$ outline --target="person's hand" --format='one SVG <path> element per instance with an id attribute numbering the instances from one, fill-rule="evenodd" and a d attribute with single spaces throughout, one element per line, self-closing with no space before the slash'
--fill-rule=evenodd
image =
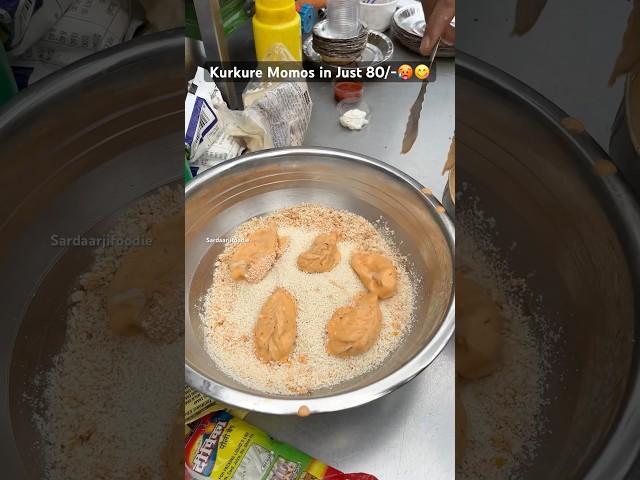
<path id="1" fill-rule="evenodd" d="M 445 43 L 452 45 L 455 41 L 455 29 L 449 24 L 455 15 L 455 0 L 422 0 L 423 7 L 427 21 L 426 30 L 421 43 L 420 50 L 422 54 L 426 56 L 430 54 L 432 49 L 440 36 Z"/>

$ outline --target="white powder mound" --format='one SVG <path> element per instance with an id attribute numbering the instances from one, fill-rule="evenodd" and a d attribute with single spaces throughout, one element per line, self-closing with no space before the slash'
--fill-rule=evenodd
<path id="1" fill-rule="evenodd" d="M 465 448 L 461 463 L 457 466 L 456 478 L 478 480 L 515 479 L 520 477 L 519 471 L 533 459 L 541 438 L 547 431 L 546 420 L 542 412 L 547 402 L 545 391 L 550 366 L 548 362 L 554 343 L 553 335 L 544 319 L 532 314 L 524 314 L 523 303 L 527 289 L 526 281 L 513 275 L 504 259 L 493 243 L 494 222 L 476 208 L 472 212 L 457 213 L 457 229 L 464 232 L 457 238 L 457 268 L 484 286 L 491 288 L 492 295 L 501 307 L 505 320 L 503 335 L 503 351 L 501 368 L 490 376 L 475 381 L 462 381 L 457 385 L 461 390 L 461 399 L 467 414 Z M 535 324 L 543 326 L 544 338 L 536 338 L 531 327 Z"/>
<path id="2" fill-rule="evenodd" d="M 317 234 L 329 232 L 327 228 L 309 228 L 310 223 L 326 227 L 330 209 L 323 209 L 325 216 L 303 215 L 305 222 L 294 221 L 298 226 L 286 225 L 287 212 L 279 214 L 278 234 L 289 238 L 286 250 L 263 280 L 256 284 L 232 281 L 224 253 L 217 262 L 212 286 L 205 300 L 203 326 L 206 348 L 219 367 L 228 375 L 247 386 L 266 392 L 287 395 L 306 392 L 334 385 L 366 373 L 377 366 L 400 345 L 411 324 L 414 298 L 414 289 L 408 272 L 392 247 L 370 224 L 360 217 L 355 224 L 348 215 L 343 226 L 350 225 L 350 233 L 342 236 L 352 239 L 338 242 L 341 259 L 339 264 L 330 272 L 309 274 L 299 270 L 296 263 L 298 256 L 309 248 Z M 356 295 L 366 290 L 350 265 L 351 254 L 365 246 L 375 246 L 393 261 L 398 272 L 398 291 L 392 298 L 379 301 L 383 319 L 379 338 L 370 350 L 361 355 L 345 358 L 332 357 L 326 350 L 326 325 L 337 308 L 350 305 Z M 262 363 L 255 355 L 253 330 L 261 309 L 267 299 L 278 287 L 283 287 L 296 299 L 298 313 L 296 345 L 288 364 Z M 249 231 L 260 226 L 262 222 L 252 222 Z M 360 237 L 362 242 L 355 241 Z"/>
<path id="3" fill-rule="evenodd" d="M 95 262 L 89 271 L 81 276 L 77 290 L 70 295 L 64 344 L 51 369 L 42 376 L 45 383 L 42 403 L 45 409 L 35 416 L 43 441 L 46 478 L 52 480 L 70 480 L 92 478 L 115 479 L 156 479 L 165 477 L 165 451 L 170 431 L 180 407 L 183 393 L 183 338 L 168 345 L 154 344 L 143 336 L 121 337 L 112 333 L 105 306 L 107 289 L 128 247 L 111 247 L 95 250 Z M 182 208 L 182 192 L 178 189 L 165 188 L 153 195 L 142 199 L 124 213 L 110 232 L 119 238 L 142 237 L 152 224 L 180 212 Z"/>

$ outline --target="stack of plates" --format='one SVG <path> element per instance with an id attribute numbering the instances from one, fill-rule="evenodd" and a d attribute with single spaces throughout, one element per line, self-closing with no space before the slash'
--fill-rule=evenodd
<path id="1" fill-rule="evenodd" d="M 407 48 L 416 53 L 420 53 L 420 46 L 426 27 L 426 22 L 421 3 L 415 2 L 415 5 L 406 6 L 399 9 L 394 13 L 391 23 L 391 33 L 399 42 Z M 440 57 L 455 57 L 455 48 L 441 42 L 437 56 Z M 455 28 L 455 18 L 450 24 Z"/>
<path id="2" fill-rule="evenodd" d="M 361 25 L 357 36 L 345 39 L 339 38 L 334 38 L 329 30 L 327 20 L 324 20 L 317 23 L 313 29 L 313 50 L 319 54 L 325 63 L 335 65 L 345 65 L 352 64 L 359 61 L 367 43 L 369 32 L 365 26 Z"/>
<path id="3" fill-rule="evenodd" d="M 371 30 L 369 32 L 367 43 L 359 59 L 349 65 L 341 64 L 340 66 L 344 68 L 361 68 L 369 66 L 375 66 L 390 60 L 393 54 L 393 43 L 385 34 Z M 303 43 L 303 52 L 306 58 L 312 62 L 320 64 L 330 68 L 333 65 L 324 62 L 320 54 L 316 52 L 313 46 L 313 39 L 310 35 Z"/>

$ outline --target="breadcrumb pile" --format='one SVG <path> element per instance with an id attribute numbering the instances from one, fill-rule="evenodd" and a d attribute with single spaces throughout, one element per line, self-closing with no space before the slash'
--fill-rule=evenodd
<path id="1" fill-rule="evenodd" d="M 280 236 L 287 237 L 286 247 L 273 267 L 259 283 L 235 282 L 231 278 L 227 262 L 237 245 L 229 243 L 216 262 L 211 287 L 206 295 L 202 322 L 206 349 L 223 372 L 248 387 L 269 393 L 287 395 L 302 394 L 325 387 L 333 386 L 371 371 L 401 344 L 412 323 L 414 300 L 413 282 L 402 258 L 391 241 L 364 218 L 349 212 L 311 204 L 304 204 L 274 212 L 267 216 L 253 219 L 243 224 L 231 236 L 235 238 L 246 238 L 252 232 L 275 222 Z M 337 308 L 350 305 L 356 295 L 366 291 L 350 264 L 351 254 L 360 250 L 377 250 L 391 259 L 398 272 L 398 291 L 392 298 L 380 301 L 383 323 L 379 338 L 370 350 L 361 355 L 345 358 L 337 358 L 328 354 L 326 348 L 326 325 Z M 285 288 L 296 300 L 298 311 L 296 345 L 287 363 L 264 363 L 257 358 L 254 348 L 253 330 L 261 309 L 267 298 L 279 287 Z M 309 248 L 318 234 L 337 231 L 342 239 L 337 243 L 341 254 L 340 263 L 330 271 L 323 273 L 304 273 L 297 268 L 297 257 Z"/>
<path id="2" fill-rule="evenodd" d="M 457 239 L 457 268 L 484 286 L 490 287 L 492 296 L 500 305 L 504 318 L 502 362 L 500 368 L 489 376 L 476 380 L 458 382 L 462 403 L 466 412 L 465 448 L 455 478 L 479 480 L 521 479 L 520 473 L 534 458 L 543 436 L 549 431 L 544 411 L 547 403 L 547 380 L 550 373 L 550 360 L 558 340 L 557 335 L 540 316 L 525 311 L 523 307 L 528 290 L 527 281 L 514 276 L 500 251 L 496 249 L 492 239 L 495 231 L 494 221 L 488 217 L 477 207 L 457 214 L 457 226 L 460 233 Z M 537 326 L 535 334 L 533 325 Z"/>
<path id="3" fill-rule="evenodd" d="M 45 464 L 43 469 L 48 480 L 83 480 L 89 477 L 115 480 L 165 478 L 169 436 L 183 397 L 183 368 L 184 344 L 182 335 L 171 344 L 158 344 L 142 335 L 124 337 L 113 334 L 106 310 L 106 298 L 109 285 L 129 247 L 96 248 L 94 264 L 80 278 L 74 291 L 69 295 L 64 344 L 51 369 L 40 376 L 38 382 L 44 385 L 43 397 L 36 400 L 35 418 L 42 440 L 41 448 Z M 181 214 L 183 207 L 183 194 L 181 189 L 165 187 L 137 202 L 120 217 L 109 233 L 120 238 L 144 236 L 151 226 L 172 215 Z M 185 312 L 174 312 L 182 318 Z"/>

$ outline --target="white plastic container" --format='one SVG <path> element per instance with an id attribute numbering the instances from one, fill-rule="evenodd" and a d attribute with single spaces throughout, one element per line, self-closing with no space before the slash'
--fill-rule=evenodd
<path id="1" fill-rule="evenodd" d="M 399 0 L 373 0 L 375 3 L 368 3 L 367 0 L 360 0 L 360 14 L 362 22 L 371 30 L 383 32 L 389 28 L 393 14 L 397 7 Z"/>

